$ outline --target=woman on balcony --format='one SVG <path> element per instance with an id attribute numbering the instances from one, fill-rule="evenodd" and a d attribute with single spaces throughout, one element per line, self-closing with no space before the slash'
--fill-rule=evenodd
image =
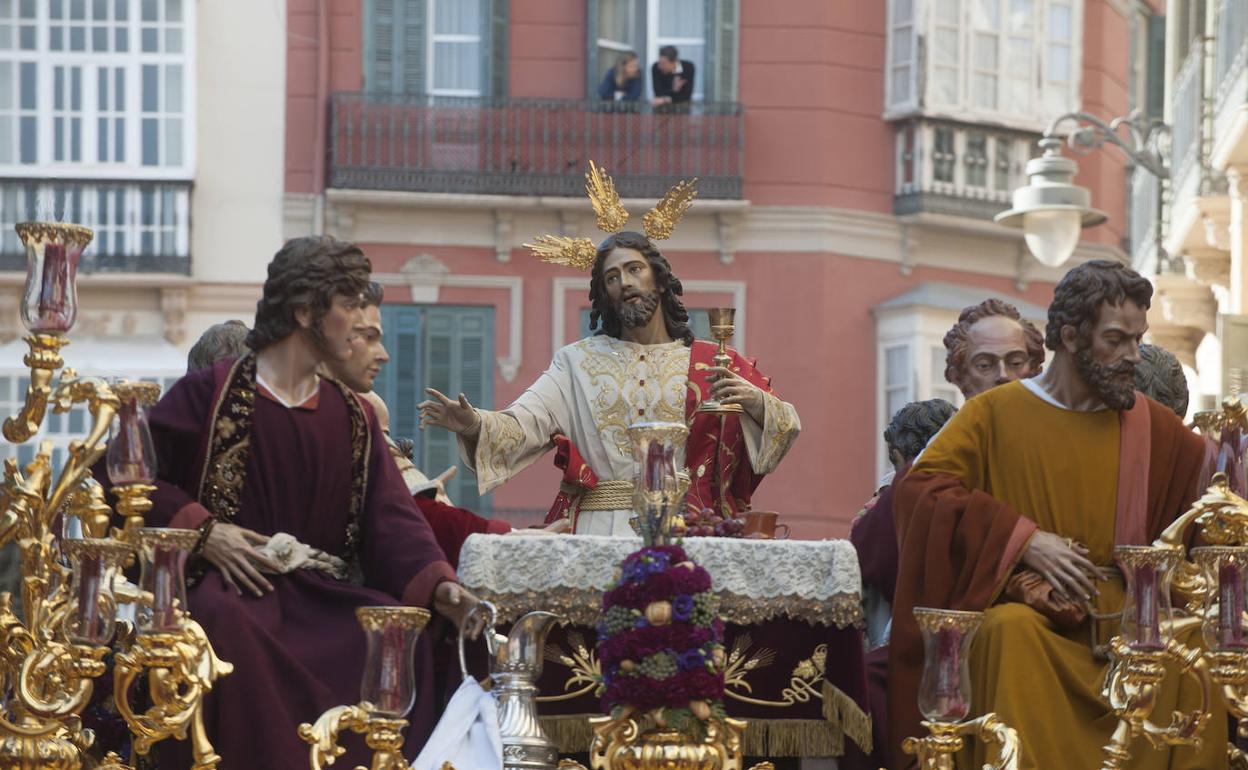
<path id="1" fill-rule="evenodd" d="M 604 101 L 627 102 L 640 102 L 643 89 L 640 64 L 638 56 L 633 50 L 619 53 L 615 65 L 606 72 L 598 90 L 599 97 Z"/>

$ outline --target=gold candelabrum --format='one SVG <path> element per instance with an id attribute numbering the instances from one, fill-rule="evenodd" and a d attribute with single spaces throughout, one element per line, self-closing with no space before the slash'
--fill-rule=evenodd
<path id="1" fill-rule="evenodd" d="M 201 704 L 216 678 L 229 673 L 232 666 L 217 659 L 202 629 L 187 614 L 183 569 L 197 535 L 196 531 L 143 528 L 155 473 L 155 458 L 145 412 L 159 395 L 159 386 L 149 383 L 111 382 L 65 370 L 61 352 L 77 314 L 76 268 L 93 232 L 76 224 L 20 223 L 15 228 L 27 251 L 28 267 L 21 311 L 30 350 L 23 361 L 32 371 L 23 409 L 3 423 L 3 436 L 14 445 L 29 441 L 40 429 L 50 405 L 58 415 L 84 403 L 92 421 L 85 437 L 71 442 L 59 473 L 53 470 L 51 442 L 41 441 L 32 461 L 22 469 L 14 459 L 6 459 L 0 491 L 0 546 L 15 541 L 20 551 L 22 617 L 14 611 L 11 593 L 0 595 L 0 767 L 79 770 L 95 740 L 79 716 L 92 696 L 94 680 L 106 673 L 106 654 L 114 651 L 114 704 L 135 738 L 133 748 L 140 755 L 165 738 L 191 739 L 196 770 L 215 768 L 219 761 L 204 731 Z M 106 463 L 124 525 L 110 530 L 111 511 L 102 488 L 90 472 L 106 451 L 105 437 L 111 431 Z M 142 571 L 140 585 L 123 592 L 121 570 L 138 555 Z M 146 672 L 148 709 L 137 714 L 132 690 Z M 81 523 L 82 538 L 61 537 L 60 529 L 76 521 Z M 101 767 L 124 768 L 117 754 L 108 754 Z"/>
<path id="2" fill-rule="evenodd" d="M 918 697 L 920 710 L 925 718 L 922 724 L 928 731 L 928 736 L 904 738 L 902 751 L 916 756 L 921 770 L 953 770 L 954 755 L 963 749 L 969 737 L 993 746 L 996 753 L 995 760 L 984 769 L 1017 770 L 1019 761 L 1019 743 L 1016 731 L 991 712 L 967 722 L 971 704 L 968 659 L 970 644 L 983 619 L 983 613 L 916 607 L 914 613 L 923 638 L 925 659 Z"/>
<path id="3" fill-rule="evenodd" d="M 405 717 L 415 703 L 416 695 L 413 662 L 416 641 L 430 618 L 429 610 L 412 607 L 376 606 L 357 608 L 357 619 L 367 636 L 367 650 L 359 704 L 336 706 L 323 713 L 313 724 L 305 723 L 298 727 L 299 737 L 310 745 L 309 763 L 312 770 L 319 770 L 334 763 L 346 750 L 339 745 L 339 735 L 346 730 L 363 735 L 366 746 L 374 752 L 369 770 L 408 770 L 409 762 L 403 756 L 403 730 L 408 723 Z"/>
<path id="4" fill-rule="evenodd" d="M 1217 465 L 1206 493 L 1168 527 L 1151 546 L 1119 546 L 1114 553 L 1127 582 L 1120 632 L 1109 643 L 1110 662 L 1102 692 L 1120 720 L 1104 752 L 1103 770 L 1118 770 L 1130 760 L 1130 745 L 1141 735 L 1156 749 L 1179 745 L 1199 746 L 1216 692 L 1238 721 L 1238 736 L 1248 737 L 1248 503 L 1245 499 L 1244 434 L 1248 424 L 1243 405 L 1236 398 L 1227 398 L 1221 410 L 1197 414 L 1195 424 L 1206 441 L 1216 446 Z M 1151 720 L 1158 692 L 1167 675 L 1167 663 L 1177 667 L 1180 675 L 1191 677 L 1199 688 L 1200 704 L 1191 711 L 1172 713 L 1170 724 L 1162 728 Z M 1229 765 L 1248 768 L 1248 758 L 1232 743 L 1226 748 Z M 1196 528 L 1200 546 L 1188 549 L 1192 527 Z M 1188 639 L 1199 629 L 1204 644 Z"/>

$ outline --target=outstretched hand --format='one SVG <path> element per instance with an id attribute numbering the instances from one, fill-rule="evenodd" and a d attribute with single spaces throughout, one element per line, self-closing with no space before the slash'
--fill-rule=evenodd
<path id="1" fill-rule="evenodd" d="M 1032 538 L 1022 556 L 1021 562 L 1038 573 L 1058 591 L 1073 601 L 1087 601 L 1098 592 L 1093 581 L 1109 579 L 1107 571 L 1094 565 L 1088 558 L 1088 549 L 1084 546 L 1050 532 L 1038 531 Z"/>
<path id="2" fill-rule="evenodd" d="M 445 428 L 457 434 L 473 434 L 480 425 L 480 418 L 463 393 L 459 394 L 458 401 L 454 401 L 434 388 L 426 388 L 426 392 L 431 398 L 421 402 L 418 406 L 421 416 L 420 426 L 422 430 L 430 424 Z"/>
<path id="3" fill-rule="evenodd" d="M 203 557 L 220 571 L 226 583 L 241 595 L 243 587 L 258 597 L 274 590 L 273 584 L 261 573 L 260 568 L 275 572 L 280 572 L 280 566 L 271 559 L 258 551 L 256 547 L 266 544 L 270 538 L 256 532 L 233 524 L 219 522 L 213 526 L 203 546 Z"/>
<path id="4" fill-rule="evenodd" d="M 739 404 L 755 422 L 762 426 L 765 418 L 765 402 L 763 390 L 727 367 L 711 366 L 707 371 L 715 375 L 710 391 L 711 397 L 724 404 Z"/>

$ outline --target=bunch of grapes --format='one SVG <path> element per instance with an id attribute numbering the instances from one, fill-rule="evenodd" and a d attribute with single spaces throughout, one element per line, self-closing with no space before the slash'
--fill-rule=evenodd
<path id="1" fill-rule="evenodd" d="M 690 507 L 683 513 L 684 537 L 730 537 L 739 538 L 744 536 L 745 521 L 744 514 L 736 517 L 726 517 L 709 508 L 697 509 Z"/>

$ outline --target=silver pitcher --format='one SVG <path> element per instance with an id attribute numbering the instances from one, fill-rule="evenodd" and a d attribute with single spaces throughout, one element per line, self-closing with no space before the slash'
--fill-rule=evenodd
<path id="1" fill-rule="evenodd" d="M 559 761 L 556 745 L 545 733 L 540 724 L 536 703 L 538 692 L 537 683 L 542 671 L 546 638 L 560 616 L 546 611 L 532 611 L 519 618 L 513 625 L 509 635 L 505 636 L 495 631 L 497 612 L 493 604 L 483 601 L 473 608 L 464 624 L 467 628 L 477 612 L 485 612 L 487 616 L 486 627 L 483 633 L 490 659 L 491 692 L 496 700 L 503 752 L 504 770 L 555 770 Z M 459 653 L 461 670 L 465 678 L 469 677 L 464 649 L 465 636 L 462 629 L 459 636 Z"/>

